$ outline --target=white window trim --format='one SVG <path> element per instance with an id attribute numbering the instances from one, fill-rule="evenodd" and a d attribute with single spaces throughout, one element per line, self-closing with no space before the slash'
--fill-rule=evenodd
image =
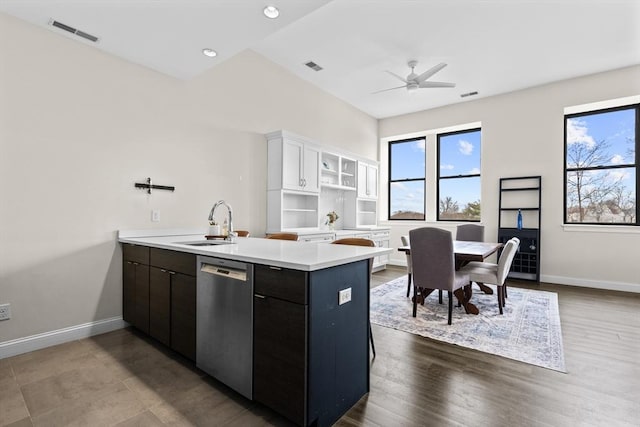
<path id="1" fill-rule="evenodd" d="M 380 207 L 379 212 L 379 222 L 388 222 L 394 224 L 399 223 L 399 221 L 390 221 L 388 217 L 388 212 L 389 196 L 388 192 L 389 172 L 389 151 L 388 147 L 390 142 L 401 140 L 417 138 L 425 138 L 425 153 L 427 161 L 432 158 L 434 167 L 431 168 L 427 167 L 425 173 L 425 207 L 426 211 L 425 218 L 422 222 L 435 224 L 450 223 L 454 223 L 454 221 L 437 221 L 437 212 L 438 206 L 435 197 L 437 190 L 437 134 L 444 133 L 462 131 L 477 128 L 482 128 L 482 123 L 478 121 L 464 124 L 427 130 L 381 138 L 380 140 L 378 157 L 380 162 L 380 168 L 379 172 L 380 182 L 386 185 L 380 185 L 379 198 Z M 409 221 L 414 224 L 422 221 Z"/>

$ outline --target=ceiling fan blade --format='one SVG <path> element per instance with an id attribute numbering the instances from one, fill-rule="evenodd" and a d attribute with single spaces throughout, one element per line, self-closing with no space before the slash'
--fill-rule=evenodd
<path id="1" fill-rule="evenodd" d="M 445 63 L 441 63 L 420 74 L 415 80 L 419 83 L 420 83 L 424 81 L 442 69 L 448 65 Z"/>
<path id="2" fill-rule="evenodd" d="M 419 83 L 419 87 L 422 88 L 452 88 L 456 86 L 456 84 L 454 83 L 442 82 L 424 81 L 424 82 Z"/>
<path id="3" fill-rule="evenodd" d="M 386 70 L 386 72 L 395 77 L 401 81 L 405 83 L 408 83 L 406 79 L 390 71 Z"/>
<path id="4" fill-rule="evenodd" d="M 401 88 L 406 88 L 406 85 L 402 85 L 404 86 L 401 86 L 385 89 L 374 92 L 371 94 L 377 94 L 383 92 L 384 92 Z"/>

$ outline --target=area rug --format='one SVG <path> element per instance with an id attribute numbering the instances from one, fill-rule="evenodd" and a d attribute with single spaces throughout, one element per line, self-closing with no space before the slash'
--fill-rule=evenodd
<path id="1" fill-rule="evenodd" d="M 438 304 L 438 293 L 434 292 L 428 297 L 423 306 L 418 304 L 417 317 L 412 317 L 412 300 L 406 297 L 407 281 L 406 276 L 379 286 L 371 290 L 371 322 L 378 325 L 477 350 L 566 373 L 557 297 L 557 293 L 509 287 L 507 301 L 503 316 L 499 314 L 496 294 L 486 295 L 474 286 L 472 301 L 479 309 L 480 315 L 466 315 L 463 308 L 454 306 L 451 326 L 447 324 L 447 315 L 448 305 L 446 292 L 443 297 L 443 304 Z"/>

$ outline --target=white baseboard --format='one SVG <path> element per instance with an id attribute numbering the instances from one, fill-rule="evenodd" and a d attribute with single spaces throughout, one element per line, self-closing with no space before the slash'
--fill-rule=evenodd
<path id="1" fill-rule="evenodd" d="M 619 282 L 588 279 L 549 275 L 541 275 L 541 282 L 553 284 L 566 285 L 607 290 L 619 291 L 636 293 L 640 293 L 640 284 L 636 283 Z M 390 260 L 387 264 L 402 267 L 406 267 L 406 262 L 393 260 Z"/>
<path id="2" fill-rule="evenodd" d="M 540 280 L 542 282 L 563 285 L 567 285 L 590 288 L 627 292 L 640 293 L 640 284 L 632 283 L 609 281 L 587 279 L 581 278 L 575 278 L 559 276 L 545 275 L 541 275 Z"/>
<path id="3" fill-rule="evenodd" d="M 128 325 L 124 321 L 121 316 L 100 320 L 57 330 L 3 342 L 0 342 L 0 359 L 6 358 L 44 348 L 104 333 L 123 328 Z"/>

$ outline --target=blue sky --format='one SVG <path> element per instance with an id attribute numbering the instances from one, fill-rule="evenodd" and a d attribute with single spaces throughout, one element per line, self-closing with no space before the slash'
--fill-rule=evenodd
<path id="1" fill-rule="evenodd" d="M 440 170 L 440 175 L 445 176 L 475 174 L 480 172 L 480 131 L 449 135 L 440 138 L 441 159 Z M 403 143 L 396 143 L 391 146 L 391 180 L 401 179 L 418 178 L 424 179 L 426 159 L 424 138 Z M 391 203 L 392 211 L 398 210 L 424 212 L 424 181 L 410 182 L 393 183 L 391 190 Z M 478 200 L 480 196 L 480 182 L 478 178 L 468 179 L 444 180 L 441 189 L 441 197 L 451 196 L 459 204 L 460 210 L 469 202 Z M 436 163 L 429 160 L 429 165 Z"/>
<path id="2" fill-rule="evenodd" d="M 475 131 L 448 135 L 440 137 L 440 177 L 476 174 L 481 173 L 481 131 Z M 440 192 L 440 199 L 450 196 L 457 203 L 462 210 L 466 204 L 480 199 L 480 178 L 468 178 L 466 179 L 450 179 L 441 181 Z"/>
<path id="3" fill-rule="evenodd" d="M 634 160 L 635 110 L 629 109 L 581 116 L 573 118 L 567 120 L 567 144 L 582 144 L 589 148 L 604 139 L 610 146 L 603 158 L 597 165 L 614 165 L 633 164 Z M 635 177 L 634 170 L 630 168 L 610 170 L 609 174 L 615 179 L 621 178 L 626 188 L 630 191 L 635 191 Z M 566 159 L 570 167 L 570 159 Z"/>
<path id="4" fill-rule="evenodd" d="M 572 118 L 567 120 L 567 144 L 582 144 L 590 146 L 605 139 L 610 145 L 608 155 L 601 164 L 606 165 L 633 163 L 634 160 L 628 151 L 634 147 L 635 120 L 635 111 L 632 109 L 583 116 Z"/>

